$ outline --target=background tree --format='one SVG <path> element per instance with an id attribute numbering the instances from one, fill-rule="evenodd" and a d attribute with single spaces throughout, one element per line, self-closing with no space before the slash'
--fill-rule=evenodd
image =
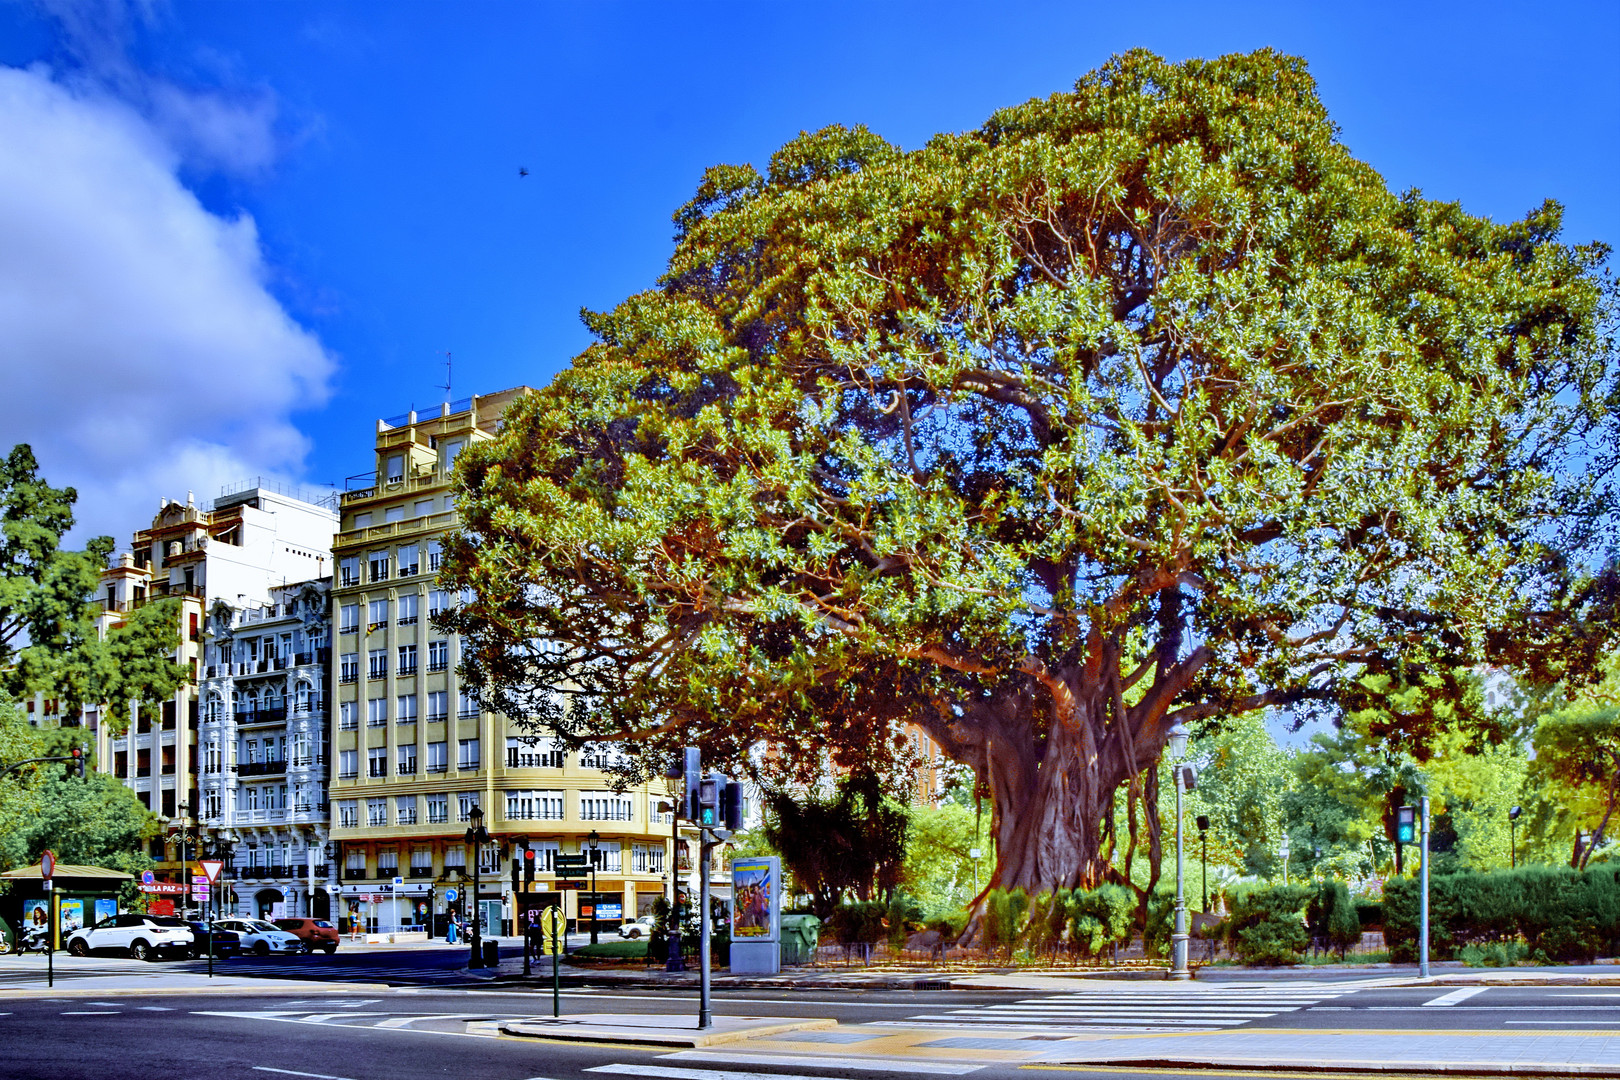
<path id="1" fill-rule="evenodd" d="M 830 794 L 778 791 L 765 796 L 764 840 L 779 854 L 799 889 L 811 896 L 813 911 L 824 920 L 845 899 L 888 903 L 900 881 L 907 836 L 907 809 L 884 794 L 880 780 L 870 772 L 843 777 Z"/>
<path id="2" fill-rule="evenodd" d="M 1541 796 L 1530 824 L 1550 837 L 1555 851 L 1561 843 L 1572 866 L 1585 867 L 1616 828 L 1615 810 L 1620 804 L 1620 699 L 1620 654 L 1607 659 L 1605 679 L 1570 702 L 1546 710 L 1537 722 L 1533 733 L 1534 760 L 1529 767 L 1530 778 Z M 1587 833 L 1591 839 L 1577 851 L 1572 840 L 1577 830 Z"/>
<path id="3" fill-rule="evenodd" d="M 37 462 L 28 444 L 17 444 L 0 465 L 0 691 L 18 700 L 42 691 L 62 700 L 70 711 L 90 702 L 107 705 L 107 723 L 117 732 L 126 723 L 130 704 L 168 699 L 189 679 L 189 672 L 174 660 L 179 641 L 178 600 L 163 600 L 144 605 L 102 636 L 95 625 L 93 597 L 101 570 L 114 546 L 110 537 L 93 537 L 81 552 L 61 548 L 61 540 L 73 527 L 74 488 L 54 488 L 38 475 Z"/>
<path id="4" fill-rule="evenodd" d="M 1577 578 L 1610 514 L 1620 395 L 1606 324 L 1604 249 L 1562 245 L 1556 204 L 1501 225 L 1413 193 L 1397 197 L 1341 144 L 1302 61 L 1264 52 L 1177 64 L 1132 51 L 1059 94 L 996 113 L 982 128 L 904 153 L 864 129 L 829 128 L 784 145 L 763 176 L 747 165 L 714 167 L 677 219 L 677 247 L 661 283 L 586 321 L 599 340 L 545 390 L 512 406 L 501 435 L 460 458 L 464 535 L 450 547 L 445 580 L 471 597 L 442 623 L 465 635 L 467 680 L 491 706 L 570 739 L 631 743 L 628 771 L 656 772 L 684 741 L 737 761 L 763 740 L 758 769 L 813 774 L 839 753 L 882 767 L 902 719 L 922 725 L 952 758 L 972 764 L 993 807 L 997 885 L 1038 891 L 1093 883 L 1109 872 L 1116 793 L 1157 828 L 1157 760 L 1174 723 L 1211 724 L 1270 706 L 1335 709 L 1363 674 L 1512 662 L 1554 678 L 1591 657 L 1615 631 L 1613 597 Z M 1423 740 L 1449 718 L 1403 713 L 1404 737 Z"/>

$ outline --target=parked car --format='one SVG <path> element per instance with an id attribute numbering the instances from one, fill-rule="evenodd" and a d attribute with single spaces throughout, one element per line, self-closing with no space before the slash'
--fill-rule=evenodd
<path id="1" fill-rule="evenodd" d="M 240 936 L 240 947 L 243 953 L 251 952 L 258 956 L 302 954 L 308 950 L 306 944 L 296 936 L 263 920 L 243 919 L 223 919 L 217 921 L 216 925 L 235 932 Z"/>
<path id="2" fill-rule="evenodd" d="M 323 919 L 301 918 L 283 918 L 274 920 L 274 925 L 300 938 L 311 952 L 320 949 L 331 955 L 337 951 L 340 938 L 339 931 L 333 923 Z"/>
<path id="3" fill-rule="evenodd" d="M 95 952 L 120 952 L 140 960 L 149 960 L 161 955 L 188 955 L 193 947 L 192 929 L 184 920 L 170 916 L 159 916 L 136 913 L 126 913 L 107 917 L 93 925 L 73 932 L 68 938 L 67 949 L 73 956 L 85 956 Z"/>
<path id="4" fill-rule="evenodd" d="M 657 921 L 657 916 L 647 914 L 622 924 L 617 930 L 621 938 L 634 939 L 650 935 Z"/>
<path id="5" fill-rule="evenodd" d="M 190 921 L 189 925 L 192 931 L 194 943 L 191 952 L 192 957 L 204 957 L 211 950 L 215 956 L 226 956 L 238 953 L 241 948 L 240 935 L 235 931 L 226 929 L 217 923 L 211 924 L 199 921 Z"/>

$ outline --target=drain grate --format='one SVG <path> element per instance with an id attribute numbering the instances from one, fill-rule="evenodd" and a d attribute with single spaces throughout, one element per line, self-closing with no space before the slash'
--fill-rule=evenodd
<path id="1" fill-rule="evenodd" d="M 929 980 L 918 980 L 913 982 L 911 990 L 918 991 L 948 990 L 952 989 L 952 985 L 949 981 Z"/>

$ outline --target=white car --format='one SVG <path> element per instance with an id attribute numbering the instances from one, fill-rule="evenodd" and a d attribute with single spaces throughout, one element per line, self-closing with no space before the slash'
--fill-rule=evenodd
<path id="1" fill-rule="evenodd" d="M 66 946 L 72 956 L 86 956 L 93 952 L 113 951 L 126 954 L 138 960 L 148 960 L 163 954 L 188 955 L 194 943 L 193 932 L 185 921 L 176 917 L 128 913 L 106 917 L 92 926 L 82 928 L 69 935 Z"/>
<path id="2" fill-rule="evenodd" d="M 622 938 L 635 939 L 650 935 L 657 921 L 657 916 L 649 914 L 641 916 L 620 926 L 617 931 Z"/>
<path id="3" fill-rule="evenodd" d="M 242 953 L 253 952 L 257 956 L 302 954 L 307 951 L 306 943 L 296 936 L 263 920 L 241 919 L 222 919 L 215 922 L 219 928 L 236 932 L 240 937 L 240 949 Z"/>

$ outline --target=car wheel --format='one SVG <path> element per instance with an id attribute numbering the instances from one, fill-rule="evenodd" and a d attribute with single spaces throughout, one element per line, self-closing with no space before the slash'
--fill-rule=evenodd
<path id="1" fill-rule="evenodd" d="M 335 955 L 338 947 L 336 943 L 332 943 L 325 946 L 325 951 L 328 956 Z"/>
<path id="2" fill-rule="evenodd" d="M 262 957 L 268 956 L 269 952 L 269 947 L 264 941 L 260 941 L 254 945 L 254 951 L 257 956 Z"/>
<path id="3" fill-rule="evenodd" d="M 641 937 L 641 933 L 639 929 L 631 928 L 628 935 L 631 940 Z"/>
<path id="4" fill-rule="evenodd" d="M 153 955 L 152 950 L 146 941 L 135 941 L 130 948 L 130 954 L 132 958 L 141 961 L 148 961 L 152 959 Z"/>
<path id="5" fill-rule="evenodd" d="M 68 946 L 68 951 L 71 956 L 82 957 L 89 955 L 89 950 L 87 944 L 84 939 L 73 939 Z"/>

